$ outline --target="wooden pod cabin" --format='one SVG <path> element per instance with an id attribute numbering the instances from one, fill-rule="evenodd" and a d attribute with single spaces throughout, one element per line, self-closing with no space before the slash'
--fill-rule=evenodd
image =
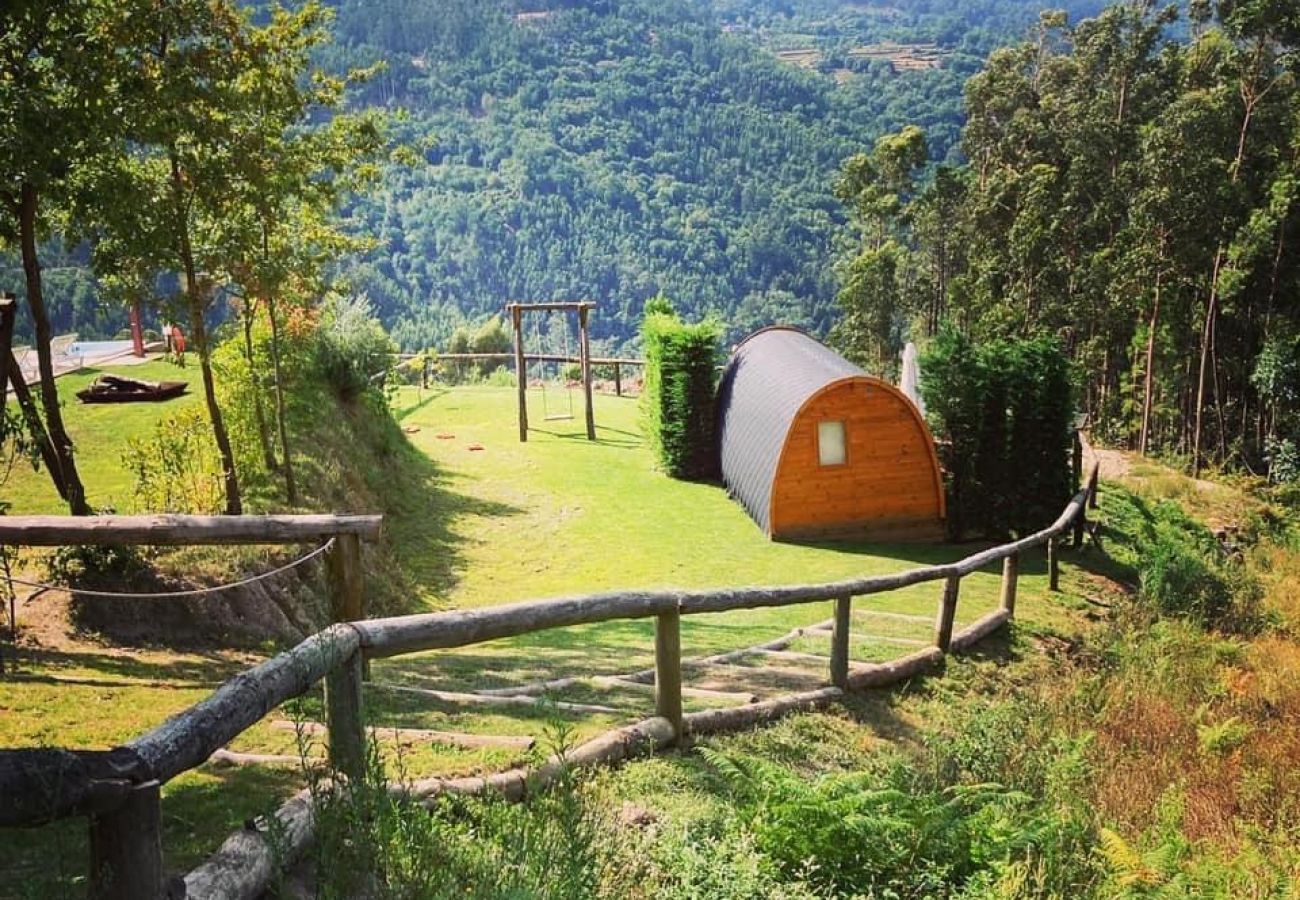
<path id="1" fill-rule="evenodd" d="M 754 333 L 737 347 L 723 375 L 719 390 L 718 426 L 721 473 L 728 490 L 770 538 L 785 540 L 847 539 L 929 541 L 944 537 L 944 490 L 933 439 L 917 407 L 895 387 L 869 375 L 799 329 L 774 326 Z"/>

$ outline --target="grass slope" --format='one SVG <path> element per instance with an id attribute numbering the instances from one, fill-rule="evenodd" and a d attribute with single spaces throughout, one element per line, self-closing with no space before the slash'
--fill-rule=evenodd
<path id="1" fill-rule="evenodd" d="M 360 446 L 370 425 L 327 416 L 303 466 L 351 508 L 385 502 L 387 550 L 414 594 L 403 603 L 410 610 L 481 606 L 525 599 L 625 588 L 725 586 L 823 581 L 949 561 L 979 548 L 851 544 L 815 546 L 771 543 L 717 485 L 677 482 L 656 472 L 638 430 L 635 400 L 597 397 L 598 442 L 586 442 L 581 420 L 537 423 L 527 444 L 517 442 L 513 389 L 478 387 L 428 391 L 400 388 L 392 404 L 410 444 L 386 432 L 370 444 L 389 448 L 372 460 Z M 537 736 L 555 719 L 569 723 L 575 741 L 649 713 L 654 701 L 643 692 L 573 690 L 556 699 L 604 704 L 615 711 L 592 715 L 544 709 L 471 709 L 385 688 L 389 684 L 460 691 L 576 674 L 624 672 L 652 664 L 653 626 L 648 622 L 616 622 L 377 662 L 365 702 L 374 725 Z M 192 703 L 256 656 L 225 651 L 124 650 L 83 635 L 65 647 L 54 641 L 25 647 L 23 673 L 0 693 L 0 744 L 105 747 L 128 738 Z M 163 807 L 168 864 L 183 869 L 196 863 L 253 812 L 268 809 L 301 781 L 297 774 L 205 767 L 167 784 Z M 68 417 L 92 500 L 102 504 L 130 495 L 120 457 L 128 435 L 145 433 L 171 405 L 126 407 L 113 413 L 69 403 Z M 58 827 L 19 833 L 0 850 L 0 872 L 16 873 L 17 880 L 0 878 L 0 897 L 27 880 L 57 895 L 84 872 L 84 828 L 72 821 Z M 684 651 L 690 655 L 744 647 L 829 616 L 828 604 L 693 617 L 683 624 Z M 870 639 L 870 635 L 927 641 L 929 624 L 872 618 L 869 610 L 932 616 L 941 586 L 930 584 L 859 601 L 854 652 L 862 660 L 908 653 L 909 647 Z M 384 754 L 412 774 L 467 774 L 519 763 L 518 753 L 501 749 L 467 750 L 426 743 L 399 745 L 385 738 Z M 1042 557 L 1025 559 L 1019 609 L 1023 620 L 1049 625 L 1063 617 L 1060 599 L 1046 595 Z M 989 570 L 965 580 L 958 621 L 968 622 L 997 604 L 998 572 Z M 42 473 L 22 473 L 13 483 L 16 512 L 59 511 Z M 232 749 L 295 754 L 296 736 L 263 723 L 236 740 Z M 743 677 L 736 687 L 779 690 L 824 671 Z M 319 694 L 276 716 L 320 719 Z M 138 370 L 143 377 L 160 378 L 179 371 L 159 364 Z M 65 395 L 90 379 L 90 373 L 59 380 Z M 713 673 L 711 686 L 725 687 L 734 673 Z M 811 637 L 796 649 L 826 653 Z M 688 710 L 708 703 L 691 697 Z"/>

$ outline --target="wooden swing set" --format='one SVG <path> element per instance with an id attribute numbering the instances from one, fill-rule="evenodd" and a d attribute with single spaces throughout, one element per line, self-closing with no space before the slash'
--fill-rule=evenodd
<path id="1" fill-rule="evenodd" d="M 528 304 L 510 303 L 506 308 L 513 326 L 515 370 L 518 389 L 518 421 L 520 442 L 528 442 L 528 419 L 527 396 L 528 387 L 527 366 L 524 345 L 523 318 L 525 314 L 558 312 L 566 314 L 575 312 L 578 318 L 579 358 L 582 388 L 585 400 L 585 416 L 587 440 L 596 441 L 592 392 L 592 377 L 588 317 L 595 304 L 588 302 L 549 302 Z M 555 413 L 551 412 L 543 378 L 542 396 L 544 421 L 573 419 L 572 390 L 566 386 L 567 409 L 558 407 Z M 567 319 L 565 320 L 563 358 L 569 358 Z M 536 329 L 537 341 L 541 340 L 540 323 Z"/>

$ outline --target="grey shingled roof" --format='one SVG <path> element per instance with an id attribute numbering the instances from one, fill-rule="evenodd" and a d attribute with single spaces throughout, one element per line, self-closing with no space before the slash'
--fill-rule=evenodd
<path id="1" fill-rule="evenodd" d="M 737 347 L 722 377 L 718 397 L 718 426 L 721 473 L 731 495 L 742 504 L 765 532 L 770 533 L 771 496 L 776 472 L 788 431 L 803 404 L 820 389 L 843 379 L 867 374 L 802 331 L 780 325 L 755 332 Z"/>

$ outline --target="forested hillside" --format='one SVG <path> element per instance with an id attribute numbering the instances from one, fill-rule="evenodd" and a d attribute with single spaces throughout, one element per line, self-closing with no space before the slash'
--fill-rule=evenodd
<path id="1" fill-rule="evenodd" d="M 737 332 L 773 320 L 795 321 L 824 332 L 835 315 L 835 243 L 843 237 L 846 212 L 831 190 L 842 160 L 907 122 L 925 126 L 934 159 L 956 158 L 963 84 L 995 47 L 1021 38 L 1036 18 L 1040 0 L 906 0 L 890 5 L 865 5 L 829 0 L 717 0 L 551 2 L 400 0 L 347 0 L 337 5 L 336 44 L 317 50 L 321 63 L 337 70 L 383 62 L 385 69 L 353 93 L 352 103 L 405 111 L 398 134 L 421 152 L 426 164 L 393 169 L 349 209 L 354 231 L 377 239 L 373 252 L 342 262 L 338 272 L 368 294 L 397 339 L 407 347 L 442 344 L 460 321 L 480 318 L 510 299 L 585 298 L 599 302 L 595 337 L 610 350 L 632 336 L 642 301 L 663 290 L 690 314 L 716 312 Z M 124 326 L 124 317 L 93 306 L 97 293 L 87 249 L 48 247 L 54 329 L 102 338 Z M 23 292 L 17 256 L 0 253 L 0 288 Z M 1097 10 L 1096 0 L 1070 0 L 1075 15 Z"/>
<path id="2" fill-rule="evenodd" d="M 1191 3 L 1184 19 L 1176 7 L 1117 3 L 1098 17 L 1070 25 L 1060 16 L 1048 16 L 1030 40 L 997 52 L 966 87 L 966 122 L 961 145 L 969 163 L 921 176 L 923 133 L 907 128 L 849 164 L 839 192 L 855 206 L 860 243 L 848 264 L 839 343 L 862 357 L 891 359 L 909 322 L 914 336 L 953 325 L 978 342 L 1031 334 L 1061 341 L 1075 359 L 1092 432 L 1146 453 L 1179 455 L 1198 471 L 1205 462 L 1270 474 L 1278 482 L 1300 478 L 1300 301 L 1300 7 L 1293 2 L 1225 3 Z"/>

